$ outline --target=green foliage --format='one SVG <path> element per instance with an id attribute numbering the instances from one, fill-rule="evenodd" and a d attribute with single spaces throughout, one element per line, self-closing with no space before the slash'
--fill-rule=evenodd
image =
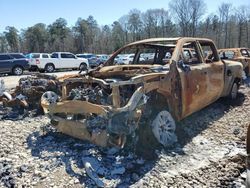
<path id="1" fill-rule="evenodd" d="M 7 41 L 11 51 L 19 51 L 19 46 L 18 35 L 18 31 L 15 27 L 9 26 L 7 26 L 6 29 L 8 31 L 4 32 L 5 37 Z"/>
<path id="2" fill-rule="evenodd" d="M 24 51 L 29 52 L 45 52 L 45 49 L 47 44 L 48 34 L 46 29 L 46 25 L 42 23 L 39 23 L 35 25 L 31 27 L 30 27 L 26 30 L 23 32 L 24 36 L 24 45 L 26 46 L 22 46 L 27 50 Z"/>

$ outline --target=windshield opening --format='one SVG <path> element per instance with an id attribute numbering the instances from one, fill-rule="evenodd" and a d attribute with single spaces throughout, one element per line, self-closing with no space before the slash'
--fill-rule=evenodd
<path id="1" fill-rule="evenodd" d="M 170 61 L 171 57 L 176 45 L 175 42 L 177 41 L 174 41 L 174 42 L 166 44 L 167 43 L 161 44 L 163 43 L 149 44 L 140 44 L 126 47 L 117 51 L 106 63 L 105 66 L 114 65 L 155 65 L 153 64 L 161 65 L 165 65 L 170 63 Z"/>

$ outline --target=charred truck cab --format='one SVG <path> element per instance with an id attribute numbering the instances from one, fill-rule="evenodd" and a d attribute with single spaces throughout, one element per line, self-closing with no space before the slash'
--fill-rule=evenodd
<path id="1" fill-rule="evenodd" d="M 236 97 L 241 80 L 243 69 L 241 63 L 223 61 L 219 58 L 216 47 L 211 40 L 202 38 L 157 38 L 153 39 L 147 39 L 129 44 L 118 50 L 109 58 L 105 64 L 87 73 L 59 78 L 62 88 L 62 96 L 58 96 L 52 92 L 46 92 L 42 97 L 41 101 L 44 111 L 51 119 L 52 124 L 61 132 L 80 139 L 87 140 L 101 146 L 116 146 L 123 147 L 127 138 L 136 139 L 138 130 L 142 130 L 149 127 L 154 139 L 164 146 L 171 145 L 178 140 L 175 134 L 176 122 L 201 109 L 215 101 L 219 98 L 225 96 Z M 134 54 L 133 59 L 129 64 L 117 64 L 118 56 L 125 54 Z M 209 50 L 210 56 L 205 55 Z M 188 48 L 190 53 L 186 53 Z M 138 136 L 143 137 L 143 133 Z"/>

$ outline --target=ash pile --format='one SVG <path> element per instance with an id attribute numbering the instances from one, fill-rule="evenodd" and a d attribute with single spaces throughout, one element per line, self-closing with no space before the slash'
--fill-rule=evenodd
<path id="1" fill-rule="evenodd" d="M 54 75 L 52 76 L 37 74 L 19 79 L 19 83 L 14 90 L 8 91 L 6 90 L 4 81 L 2 79 L 0 82 L 0 119 L 15 120 L 19 120 L 23 118 L 29 116 L 34 116 L 44 114 L 40 104 L 40 100 L 43 93 L 47 91 L 52 91 L 60 95 L 60 90 L 59 83 Z"/>
<path id="2" fill-rule="evenodd" d="M 90 87 L 86 85 L 85 87 L 79 87 L 71 90 L 68 97 L 66 98 L 69 100 L 78 100 L 87 101 L 91 103 L 99 104 L 104 105 L 108 105 L 112 104 L 111 99 L 111 94 L 110 96 L 111 91 L 107 91 L 99 86 L 98 85 L 94 87 Z"/>

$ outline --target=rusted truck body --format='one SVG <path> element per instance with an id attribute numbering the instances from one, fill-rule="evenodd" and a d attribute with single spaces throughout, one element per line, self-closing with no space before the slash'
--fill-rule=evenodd
<path id="1" fill-rule="evenodd" d="M 247 77 L 248 76 L 250 75 L 250 50 L 247 48 L 228 48 L 226 49 L 220 49 L 218 50 L 220 58 L 223 59 L 227 60 L 232 60 L 237 61 L 242 63 L 244 71 L 245 71 Z"/>
<path id="2" fill-rule="evenodd" d="M 109 58 L 105 64 L 87 73 L 64 77 L 59 79 L 62 86 L 62 96 L 58 96 L 52 92 L 47 92 L 42 96 L 41 103 L 45 113 L 50 117 L 53 125 L 61 132 L 83 140 L 87 140 L 101 146 L 116 146 L 123 147 L 128 139 L 138 139 L 137 134 L 139 130 L 146 129 L 146 126 L 150 127 L 152 134 L 159 143 L 165 146 L 168 146 L 176 142 L 175 127 L 175 122 L 180 120 L 216 101 L 219 97 L 228 96 L 235 98 L 241 81 L 243 69 L 241 63 L 225 61 L 220 60 L 215 44 L 210 39 L 198 38 L 155 38 L 135 42 L 127 45 L 118 50 Z M 127 65 L 115 65 L 115 57 L 122 53 L 134 53 L 135 55 L 131 64 Z M 140 61 L 140 55 L 146 52 L 155 54 L 152 60 Z M 195 52 L 196 57 L 191 60 L 184 56 L 184 50 L 188 48 Z M 205 59 L 204 50 L 210 50 L 213 54 L 213 59 Z M 172 58 L 166 59 L 166 53 L 170 53 Z"/>

